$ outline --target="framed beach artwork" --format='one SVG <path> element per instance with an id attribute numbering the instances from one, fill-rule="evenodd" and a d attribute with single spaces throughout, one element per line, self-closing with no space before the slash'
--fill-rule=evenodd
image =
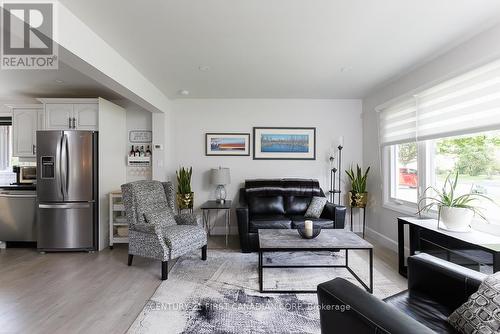
<path id="1" fill-rule="evenodd" d="M 250 156 L 250 133 L 206 133 L 205 147 L 205 151 L 207 156 Z"/>
<path id="2" fill-rule="evenodd" d="M 281 127 L 253 127 L 253 157 L 255 160 L 264 159 L 287 160 L 316 160 L 316 128 L 311 127 L 307 128 Z"/>

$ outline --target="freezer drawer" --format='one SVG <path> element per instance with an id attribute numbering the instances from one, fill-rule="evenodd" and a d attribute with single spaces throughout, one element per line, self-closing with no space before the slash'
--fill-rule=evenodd
<path id="1" fill-rule="evenodd" d="M 33 191 L 12 191 L 0 190 L 0 241 L 23 242 L 32 242 L 36 241 L 36 193 Z"/>
<path id="2" fill-rule="evenodd" d="M 39 250 L 94 250 L 94 227 L 93 220 L 95 203 L 40 203 L 38 206 L 38 241 L 37 246 Z"/>

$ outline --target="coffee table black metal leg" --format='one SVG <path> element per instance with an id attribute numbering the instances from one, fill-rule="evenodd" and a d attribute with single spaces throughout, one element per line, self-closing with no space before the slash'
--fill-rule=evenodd
<path id="1" fill-rule="evenodd" d="M 345 266 L 348 267 L 348 256 L 349 252 L 348 254 L 348 249 L 345 249 L 345 253 L 346 259 L 345 264 L 346 262 Z"/>
<path id="2" fill-rule="evenodd" d="M 263 262 L 263 255 L 261 250 L 259 250 L 258 268 L 259 270 L 259 291 L 262 292 L 263 292 L 263 266 L 262 268 Z"/>

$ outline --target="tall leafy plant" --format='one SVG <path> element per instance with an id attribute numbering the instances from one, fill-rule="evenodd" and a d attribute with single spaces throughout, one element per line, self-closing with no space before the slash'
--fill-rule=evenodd
<path id="1" fill-rule="evenodd" d="M 370 170 L 369 166 L 364 173 L 359 165 L 357 165 L 356 168 L 356 173 L 353 169 L 351 165 L 350 169 L 345 171 L 349 178 L 351 182 L 352 192 L 357 193 L 365 193 L 366 189 L 367 177 Z"/>
<path id="2" fill-rule="evenodd" d="M 178 185 L 178 193 L 183 194 L 188 194 L 192 192 L 191 187 L 192 167 L 188 168 L 181 167 L 177 172 L 176 170 L 176 174 Z"/>
<path id="3" fill-rule="evenodd" d="M 478 216 L 487 221 L 482 209 L 474 204 L 481 199 L 485 199 L 495 203 L 492 199 L 485 195 L 472 192 L 472 189 L 468 194 L 459 195 L 455 192 L 458 184 L 458 179 L 459 173 L 457 172 L 448 174 L 441 190 L 431 186 L 426 189 L 423 194 L 418 203 L 418 213 L 420 217 L 423 211 L 427 212 L 435 206 L 439 211 L 442 206 L 448 207 L 463 208 L 473 211 Z M 428 195 L 431 190 L 435 194 Z"/>

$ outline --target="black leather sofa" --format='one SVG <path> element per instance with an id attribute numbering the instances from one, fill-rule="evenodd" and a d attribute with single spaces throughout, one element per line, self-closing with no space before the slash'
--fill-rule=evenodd
<path id="1" fill-rule="evenodd" d="M 258 250 L 258 229 L 290 229 L 303 226 L 306 219 L 313 220 L 314 224 L 326 228 L 344 228 L 346 208 L 342 206 L 338 206 L 327 202 L 320 218 L 315 219 L 303 218 L 313 196 L 325 196 L 317 180 L 309 179 L 257 179 L 255 180 L 246 180 L 244 188 L 240 189 L 240 206 L 236 209 L 241 249 L 245 253 Z"/>
<path id="2" fill-rule="evenodd" d="M 325 334 L 344 333 L 386 333 L 397 334 L 458 333 L 447 321 L 448 316 L 468 299 L 470 295 L 476 291 L 486 275 L 423 253 L 408 258 L 408 290 L 387 298 L 383 302 L 355 285 L 341 278 L 318 285 L 318 298 L 320 306 L 321 332 Z M 343 306 L 350 305 L 350 310 L 342 312 L 328 309 L 334 309 L 338 305 Z"/>

